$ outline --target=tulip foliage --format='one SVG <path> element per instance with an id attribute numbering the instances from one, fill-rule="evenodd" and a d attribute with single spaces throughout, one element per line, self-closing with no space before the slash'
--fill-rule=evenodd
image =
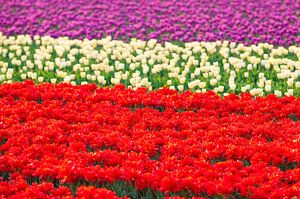
<path id="1" fill-rule="evenodd" d="M 299 155 L 300 115 L 300 99 L 292 96 L 279 98 L 274 95 L 254 98 L 247 92 L 238 96 L 233 94 L 222 98 L 213 92 L 195 93 L 188 91 L 181 93 L 165 88 L 153 92 L 141 87 L 136 90 L 128 89 L 123 85 L 118 85 L 113 88 L 100 88 L 93 84 L 78 86 L 67 84 L 51 84 L 47 83 L 36 85 L 31 80 L 22 83 L 4 84 L 0 85 L 0 134 L 1 142 L 0 171 L 1 175 L 0 196 L 6 198 L 34 197 L 47 198 L 60 197 L 71 198 L 76 197 L 95 198 L 99 197 L 114 198 L 122 197 L 137 198 L 148 197 L 157 198 L 170 197 L 220 198 L 225 197 L 248 198 L 290 198 L 300 196 L 300 159 Z"/>

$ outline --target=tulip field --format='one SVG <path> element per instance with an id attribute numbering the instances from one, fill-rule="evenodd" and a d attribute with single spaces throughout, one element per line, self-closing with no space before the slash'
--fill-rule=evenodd
<path id="1" fill-rule="evenodd" d="M 0 0 L 0 198 L 79 198 L 174 199 L 190 198 L 199 199 L 300 199 L 300 1 L 288 0 L 249 1 L 235 0 L 169 0 L 133 1 L 81 0 L 75 1 L 51 0 L 45 1 L 18 0 L 12 1 Z"/>

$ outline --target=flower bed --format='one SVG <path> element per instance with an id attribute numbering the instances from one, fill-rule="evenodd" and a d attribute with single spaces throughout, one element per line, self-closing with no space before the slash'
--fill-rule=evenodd
<path id="1" fill-rule="evenodd" d="M 73 38 L 79 38 L 100 39 L 109 35 L 116 39 L 126 40 L 130 38 L 135 37 L 143 40 L 156 39 L 162 42 L 169 41 L 205 41 L 230 40 L 241 43 L 250 44 L 256 44 L 260 42 L 267 42 L 276 45 L 282 45 L 286 46 L 300 44 L 300 5 L 299 1 L 291 0 L 260 0 L 252 1 L 236 0 L 232 1 L 218 0 L 201 0 L 197 1 L 191 0 L 178 1 L 174 0 L 163 1 L 157 0 L 126 1 L 120 0 L 109 1 L 105 0 L 77 0 L 73 2 L 62 0 L 34 1 L 26 0 L 15 0 L 13 1 L 1 0 L 0 15 L 0 31 L 8 35 L 21 34 L 61 36 L 69 36 Z"/>
<path id="2" fill-rule="evenodd" d="M 300 99 L 293 97 L 279 98 L 273 95 L 253 99 L 250 94 L 245 93 L 240 96 L 232 95 L 223 98 L 211 92 L 203 94 L 187 91 L 181 94 L 169 89 L 161 89 L 157 91 L 149 92 L 145 89 L 132 90 L 120 85 L 110 88 L 99 88 L 94 85 L 73 86 L 68 84 L 44 84 L 36 85 L 32 82 L 28 81 L 23 83 L 5 84 L 0 85 L 0 129 L 1 145 L 0 168 L 2 179 L 0 186 L 0 195 L 5 198 L 15 194 L 14 198 L 34 196 L 44 197 L 65 196 L 89 197 L 88 194 L 107 194 L 109 198 L 120 196 L 135 198 L 148 197 L 161 198 L 165 196 L 200 197 L 213 197 L 282 198 L 291 198 L 300 194 L 299 140 L 300 130 Z M 90 184 L 94 187 L 83 187 Z"/>
<path id="3" fill-rule="evenodd" d="M 300 1 L 290 0 L 257 0 L 253 1 L 233 0 L 163 0 L 138 1 L 120 0 L 78 0 L 74 1 L 60 0 L 35 1 L 29 0 L 0 0 L 0 198 L 85 198 L 180 199 L 184 198 L 203 199 L 219 199 L 223 198 L 246 199 L 262 198 L 281 199 L 300 199 Z"/>
<path id="4" fill-rule="evenodd" d="M 121 83 L 130 88 L 146 87 L 150 90 L 166 86 L 180 91 L 189 90 L 196 92 L 205 92 L 209 89 L 221 95 L 232 93 L 250 92 L 254 96 L 262 96 L 273 93 L 278 96 L 289 95 L 300 96 L 300 47 L 292 46 L 287 48 L 274 46 L 266 43 L 248 46 L 227 41 L 182 43 L 178 44 L 170 43 L 160 44 L 155 40 L 144 41 L 133 39 L 129 43 L 113 40 L 109 37 L 99 40 L 75 40 L 64 38 L 55 39 L 47 36 L 43 37 L 36 36 L 32 38 L 27 35 L 20 35 L 16 37 L 7 37 L 0 34 L 0 82 L 9 83 L 31 79 L 38 83 L 47 82 L 56 83 L 63 82 L 75 85 L 90 83 L 95 83 L 100 86 L 112 86 Z"/>

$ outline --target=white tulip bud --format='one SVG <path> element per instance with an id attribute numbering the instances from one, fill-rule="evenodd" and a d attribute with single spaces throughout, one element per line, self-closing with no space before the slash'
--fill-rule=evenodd
<path id="1" fill-rule="evenodd" d="M 264 86 L 264 81 L 263 80 L 259 80 L 258 85 L 259 88 L 263 88 Z"/>
<path id="2" fill-rule="evenodd" d="M 248 64 L 247 66 L 247 70 L 251 71 L 253 68 L 252 64 Z"/>
<path id="3" fill-rule="evenodd" d="M 195 86 L 194 82 L 189 82 L 188 84 L 188 88 L 191 89 L 193 89 Z"/>
<path id="4" fill-rule="evenodd" d="M 232 77 L 236 77 L 236 75 L 235 71 L 230 71 L 230 76 Z"/>
<path id="5" fill-rule="evenodd" d="M 7 71 L 8 74 L 13 74 L 13 68 L 8 68 Z"/>
<path id="6" fill-rule="evenodd" d="M 76 82 L 75 81 L 71 81 L 71 85 L 74 86 L 76 86 Z"/>
<path id="7" fill-rule="evenodd" d="M 254 96 L 258 94 L 257 89 L 251 89 L 250 92 L 251 95 Z"/>
<path id="8" fill-rule="evenodd" d="M 228 71 L 230 67 L 229 63 L 225 63 L 224 66 L 224 70 L 227 71 Z"/>
<path id="9" fill-rule="evenodd" d="M 37 79 L 37 73 L 32 73 L 31 77 L 33 80 Z"/>
<path id="10" fill-rule="evenodd" d="M 266 85 L 265 88 L 266 93 L 267 92 L 271 92 L 271 85 Z"/>
<path id="11" fill-rule="evenodd" d="M 7 79 L 12 79 L 12 74 L 11 73 L 7 73 L 6 76 Z"/>
<path id="12" fill-rule="evenodd" d="M 194 72 L 194 73 L 196 76 L 200 75 L 200 68 L 196 68 Z"/>
<path id="13" fill-rule="evenodd" d="M 259 79 L 262 79 L 264 77 L 264 73 L 259 73 Z"/>
<path id="14" fill-rule="evenodd" d="M 1 68 L 1 72 L 4 73 L 6 73 L 7 68 Z"/>
<path id="15" fill-rule="evenodd" d="M 23 62 L 27 60 L 27 56 L 26 55 L 22 55 L 24 56 L 21 56 L 21 59 Z"/>
<path id="16" fill-rule="evenodd" d="M 56 78 L 51 78 L 50 81 L 52 84 L 55 84 L 57 80 Z"/>
<path id="17" fill-rule="evenodd" d="M 294 81 L 294 79 L 293 78 L 289 78 L 287 81 L 288 88 L 289 87 L 293 87 Z"/>
<path id="18" fill-rule="evenodd" d="M 80 76 L 81 78 L 85 78 L 86 76 L 86 72 L 80 72 Z"/>
<path id="19" fill-rule="evenodd" d="M 288 89 L 287 94 L 288 92 L 288 96 L 293 96 L 294 92 L 294 89 Z"/>
<path id="20" fill-rule="evenodd" d="M 38 82 L 40 82 L 40 83 L 44 81 L 44 77 L 40 77 L 42 76 L 38 77 Z"/>
<path id="21" fill-rule="evenodd" d="M 184 77 L 180 77 L 180 79 L 179 79 L 181 84 L 184 84 L 186 80 L 186 78 Z"/>
<path id="22" fill-rule="evenodd" d="M 247 87 L 243 86 L 245 87 L 241 87 L 241 91 L 244 92 L 248 91 L 247 90 Z"/>
<path id="23" fill-rule="evenodd" d="M 204 89 L 206 86 L 206 82 L 199 82 L 198 86 L 202 89 Z"/>
<path id="24" fill-rule="evenodd" d="M 183 85 L 179 85 L 177 86 L 178 90 L 182 92 L 184 90 L 184 86 Z"/>
<path id="25" fill-rule="evenodd" d="M 136 67 L 137 66 L 133 63 L 132 62 L 129 66 L 130 70 L 134 71 Z"/>
<path id="26" fill-rule="evenodd" d="M 211 79 L 210 82 L 211 85 L 213 86 L 217 84 L 217 80 L 215 79 Z"/>
<path id="27" fill-rule="evenodd" d="M 232 83 L 234 84 L 229 84 L 230 89 L 233 91 L 236 89 L 236 84 Z"/>
<path id="28" fill-rule="evenodd" d="M 219 92 L 223 93 L 224 91 L 224 86 L 219 86 L 218 88 Z"/>
<path id="29" fill-rule="evenodd" d="M 149 67 L 143 67 L 143 74 L 147 74 L 149 71 Z"/>
<path id="30" fill-rule="evenodd" d="M 20 75 L 22 80 L 25 80 L 27 75 L 26 74 L 22 74 Z"/>
<path id="31" fill-rule="evenodd" d="M 0 75 L 0 80 L 2 83 L 5 79 L 5 75 Z"/>
<path id="32" fill-rule="evenodd" d="M 171 90 L 175 90 L 175 86 L 171 86 L 169 87 Z"/>
<path id="33" fill-rule="evenodd" d="M 282 92 L 277 90 L 275 90 L 274 93 L 277 97 L 281 97 L 282 96 Z"/>

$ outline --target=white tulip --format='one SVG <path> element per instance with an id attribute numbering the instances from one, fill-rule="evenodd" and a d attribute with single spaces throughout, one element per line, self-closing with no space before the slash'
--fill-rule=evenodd
<path id="1" fill-rule="evenodd" d="M 224 86 L 219 86 L 218 88 L 219 92 L 223 93 L 224 91 Z"/>
<path id="2" fill-rule="evenodd" d="M 25 80 L 27 76 L 26 74 L 21 74 L 20 76 L 22 80 Z"/>
<path id="3" fill-rule="evenodd" d="M 241 86 L 241 91 L 244 92 L 248 91 L 247 90 L 247 87 L 243 86 L 242 88 Z"/>
<path id="4" fill-rule="evenodd" d="M 50 81 L 52 84 L 55 84 L 57 80 L 56 78 L 51 78 Z"/>
<path id="5" fill-rule="evenodd" d="M 3 82 L 5 79 L 5 75 L 0 75 L 0 82 Z"/>
<path id="6" fill-rule="evenodd" d="M 217 80 L 215 79 L 211 79 L 210 82 L 211 85 L 213 86 L 217 84 Z"/>
<path id="7" fill-rule="evenodd" d="M 289 78 L 287 81 L 288 88 L 289 87 L 293 87 L 294 81 L 294 79 L 293 78 Z"/>
<path id="8" fill-rule="evenodd" d="M 175 86 L 171 86 L 169 87 L 171 90 L 175 90 Z"/>
<path id="9" fill-rule="evenodd" d="M 179 91 L 183 91 L 184 90 L 184 86 L 182 85 L 178 85 L 177 87 Z"/>
<path id="10" fill-rule="evenodd" d="M 277 97 L 281 97 L 282 96 L 282 92 L 277 90 L 275 90 L 274 93 Z"/>
<path id="11" fill-rule="evenodd" d="M 236 89 L 236 84 L 232 83 L 234 84 L 229 84 L 230 89 L 233 91 Z"/>
<path id="12" fill-rule="evenodd" d="M 7 72 L 6 77 L 8 80 L 12 79 L 12 73 L 8 73 Z"/>
<path id="13" fill-rule="evenodd" d="M 271 85 L 266 85 L 265 88 L 266 93 L 267 92 L 271 92 Z"/>
<path id="14" fill-rule="evenodd" d="M 38 77 L 38 82 L 40 83 L 44 81 L 44 77 L 40 77 L 42 76 Z"/>

